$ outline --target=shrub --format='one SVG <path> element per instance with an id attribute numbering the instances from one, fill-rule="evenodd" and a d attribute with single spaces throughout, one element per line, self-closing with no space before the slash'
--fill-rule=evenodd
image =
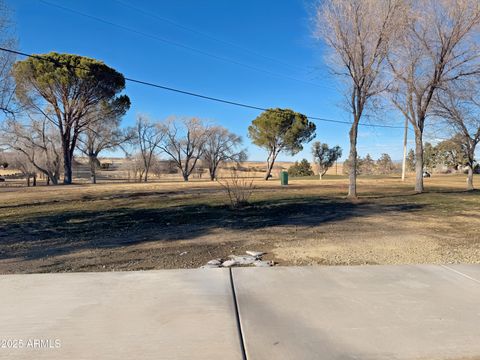
<path id="1" fill-rule="evenodd" d="M 236 168 L 231 171 L 231 177 L 221 181 L 217 180 L 225 192 L 228 197 L 231 207 L 231 208 L 236 209 L 241 208 L 249 204 L 249 200 L 252 194 L 255 189 L 253 182 L 253 178 L 240 177 Z"/>
<path id="2" fill-rule="evenodd" d="M 314 175 L 314 173 L 308 160 L 304 159 L 299 163 L 298 161 L 292 166 L 288 169 L 288 174 L 293 177 L 310 176 Z"/>

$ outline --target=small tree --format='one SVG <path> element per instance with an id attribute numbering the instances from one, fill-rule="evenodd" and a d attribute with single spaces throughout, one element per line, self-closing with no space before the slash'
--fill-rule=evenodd
<path id="1" fill-rule="evenodd" d="M 370 154 L 367 154 L 364 159 L 361 159 L 360 162 L 361 174 L 371 175 L 375 172 L 375 168 L 376 166 L 375 162 L 372 158 Z"/>
<path id="2" fill-rule="evenodd" d="M 12 155 L 12 164 L 15 169 L 20 171 L 25 178 L 27 187 L 30 187 L 31 185 L 36 186 L 37 184 L 37 169 L 32 163 L 28 157 L 23 153 L 18 151 L 14 151 L 11 155 Z M 33 184 L 31 181 L 33 178 Z"/>
<path id="3" fill-rule="evenodd" d="M 342 170 L 344 174 L 349 175 L 350 175 L 350 173 L 354 167 L 352 165 L 350 161 L 350 159 L 346 159 L 343 164 L 343 168 Z M 358 165 L 355 167 L 356 175 L 357 176 L 363 173 L 363 161 L 364 161 L 361 157 L 357 157 L 356 164 Z"/>
<path id="4" fill-rule="evenodd" d="M 437 159 L 437 151 L 435 147 L 430 143 L 428 142 L 424 144 L 423 149 L 423 158 L 424 170 L 433 171 L 436 167 L 438 162 Z"/>
<path id="5" fill-rule="evenodd" d="M 442 165 L 449 169 L 457 170 L 462 167 L 468 164 L 468 156 L 466 155 L 462 145 L 463 141 L 463 137 L 458 134 L 450 139 L 444 140 L 439 143 L 435 146 L 437 158 L 438 165 Z"/>
<path id="6" fill-rule="evenodd" d="M 415 151 L 412 149 L 410 149 L 408 153 L 406 161 L 407 169 L 410 171 L 415 171 Z"/>
<path id="7" fill-rule="evenodd" d="M 457 149 L 456 152 L 462 163 L 468 166 L 467 189 L 474 190 L 473 179 L 473 174 L 476 166 L 475 157 L 476 148 L 480 141 L 480 99 L 478 92 L 480 88 L 479 84 L 475 82 L 474 86 L 467 84 L 466 89 L 455 89 L 458 91 L 447 90 L 442 95 L 437 97 L 436 102 L 437 114 L 446 119 L 448 126 L 457 134 L 451 140 Z"/>
<path id="8" fill-rule="evenodd" d="M 395 168 L 395 167 L 391 158 L 388 154 L 384 153 L 383 153 L 377 161 L 376 164 L 377 172 L 381 174 L 391 174 Z"/>
<path id="9" fill-rule="evenodd" d="M 331 148 L 325 143 L 315 142 L 312 147 L 312 152 L 314 160 L 317 164 L 319 169 L 319 177 L 321 180 L 328 170 L 342 155 L 342 149 L 338 146 Z"/>
<path id="10" fill-rule="evenodd" d="M 315 124 L 309 121 L 305 115 L 295 112 L 289 109 L 268 109 L 257 117 L 248 128 L 249 136 L 254 144 L 267 150 L 268 154 L 267 161 L 267 168 L 265 180 L 269 179 L 275 161 L 278 155 L 283 151 L 290 153 L 292 156 L 303 150 L 303 144 L 311 141 L 315 135 Z"/>
<path id="11" fill-rule="evenodd" d="M 204 153 L 205 145 L 208 140 L 209 130 L 199 118 L 186 118 L 181 120 L 173 118 L 166 121 L 162 128 L 165 135 L 164 140 L 160 143 L 159 148 L 166 153 L 177 166 L 182 174 L 184 181 L 189 181 L 189 177 L 195 168 L 198 161 Z"/>
<path id="12" fill-rule="evenodd" d="M 98 158 L 100 153 L 106 150 L 114 150 L 135 137 L 135 133 L 129 129 L 125 131 L 120 128 L 121 118 L 129 108 L 123 105 L 117 109 L 112 108 L 106 104 L 102 104 L 97 111 L 89 115 L 94 118 L 86 129 L 79 137 L 77 146 L 80 151 L 89 158 L 91 181 L 94 185 L 96 182 L 96 170 L 100 164 Z"/>
<path id="13" fill-rule="evenodd" d="M 60 170 L 62 162 L 62 154 L 59 137 L 52 124 L 44 116 L 39 119 L 29 118 L 24 121 L 12 120 L 8 120 L 4 125 L 3 133 L 0 139 L 0 144 L 16 152 L 16 164 L 22 164 L 22 170 L 25 175 L 33 173 L 32 167 L 37 172 L 44 174 L 48 179 L 48 183 L 57 184 L 60 176 Z"/>
<path id="14" fill-rule="evenodd" d="M 165 136 L 164 130 L 160 125 L 153 122 L 146 116 L 138 116 L 137 118 L 135 130 L 135 142 L 140 148 L 139 156 L 141 157 L 143 165 L 143 169 L 141 172 L 141 176 L 143 176 L 143 181 L 147 183 L 150 169 L 155 156 L 155 154 Z"/>
<path id="15" fill-rule="evenodd" d="M 245 150 L 238 149 L 242 142 L 241 137 L 229 131 L 225 128 L 220 126 L 213 126 L 208 131 L 208 137 L 204 149 L 202 158 L 205 162 L 205 164 L 208 168 L 211 180 L 214 181 L 216 178 L 218 169 L 223 162 L 230 161 L 236 162 L 236 163 L 245 161 L 247 157 Z"/>
<path id="16" fill-rule="evenodd" d="M 294 165 L 291 166 L 288 170 L 288 174 L 293 177 L 309 176 L 313 176 L 315 174 L 314 173 L 310 164 L 307 159 L 302 159 L 300 162 L 296 161 Z"/>

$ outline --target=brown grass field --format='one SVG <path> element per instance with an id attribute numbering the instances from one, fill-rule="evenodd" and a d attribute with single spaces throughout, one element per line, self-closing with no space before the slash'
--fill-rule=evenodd
<path id="1" fill-rule="evenodd" d="M 281 187 L 278 180 L 263 181 L 255 180 L 256 189 L 249 206 L 239 210 L 230 210 L 226 196 L 218 184 L 207 181 L 114 184 L 80 185 L 32 188 L 0 186 L 0 274 L 11 273 L 130 270 L 197 267 L 214 258 L 223 258 L 249 250 L 267 251 L 266 257 L 281 265 L 397 264 L 416 263 L 480 263 L 480 191 L 466 192 L 464 175 L 437 175 L 426 180 L 427 193 L 414 195 L 412 179 L 403 184 L 398 177 L 359 177 L 360 200 L 353 202 L 346 200 L 347 179 L 342 176 L 329 176 L 325 179 L 293 179 L 287 187 Z M 474 179 L 480 186 L 480 175 Z"/>

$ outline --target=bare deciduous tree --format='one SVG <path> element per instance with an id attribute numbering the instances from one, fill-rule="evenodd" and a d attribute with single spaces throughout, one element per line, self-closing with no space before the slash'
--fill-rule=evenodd
<path id="1" fill-rule="evenodd" d="M 48 178 L 48 183 L 57 184 L 60 176 L 60 170 L 62 163 L 62 154 L 58 134 L 55 130 L 50 122 L 44 116 L 40 119 L 29 118 L 28 122 L 22 123 L 16 120 L 8 120 L 5 124 L 2 139 L 3 145 L 22 155 L 16 159 L 19 161 L 27 161 L 39 172 L 44 174 Z M 28 165 L 23 165 L 26 169 Z M 33 171 L 28 170 L 29 173 Z M 28 166 L 28 169 L 32 168 Z"/>
<path id="2" fill-rule="evenodd" d="M 238 148 L 242 143 L 241 137 L 231 132 L 227 129 L 221 126 L 214 126 L 208 129 L 208 138 L 205 144 L 204 152 L 202 158 L 205 162 L 209 170 L 210 178 L 213 182 L 217 176 L 217 171 L 221 163 L 228 161 L 241 162 L 246 160 L 246 152 Z"/>
<path id="3" fill-rule="evenodd" d="M 135 131 L 136 135 L 136 141 L 140 148 L 140 154 L 143 164 L 143 170 L 140 176 L 143 176 L 144 182 L 147 182 L 150 169 L 156 153 L 160 147 L 160 145 L 165 137 L 164 129 L 157 123 L 152 122 L 150 119 L 144 116 L 138 116 L 137 118 Z"/>
<path id="4" fill-rule="evenodd" d="M 122 108 L 116 110 L 109 107 L 102 106 L 99 110 L 88 116 L 93 117 L 85 131 L 79 135 L 77 148 L 86 156 L 88 157 L 91 177 L 91 183 L 96 184 L 96 169 L 100 164 L 98 158 L 100 153 L 106 150 L 114 150 L 120 147 L 125 143 L 133 139 L 135 135 L 131 129 L 123 130 L 120 128 L 121 118 L 124 114 L 126 109 Z"/>
<path id="5" fill-rule="evenodd" d="M 475 162 L 475 150 L 480 141 L 480 98 L 478 94 L 479 89 L 478 86 L 469 86 L 466 90 L 454 89 L 456 90 L 449 89 L 436 96 L 434 110 L 434 114 L 446 120 L 457 136 L 453 137 L 451 141 L 459 142 L 459 148 L 461 149 L 468 168 L 467 185 L 468 190 L 474 190 L 473 177 Z"/>
<path id="6" fill-rule="evenodd" d="M 349 110 L 351 111 L 353 122 L 349 133 L 350 143 L 349 161 L 353 170 L 349 172 L 349 186 L 348 197 L 354 199 L 357 195 L 356 185 L 357 151 L 357 143 L 358 127 L 361 119 L 370 103 L 371 99 L 383 91 L 385 87 L 382 74 L 385 67 L 385 61 L 393 39 L 402 22 L 404 6 L 404 0 L 324 0 L 317 10 L 317 33 L 333 51 L 334 63 L 333 70 L 346 81 L 346 98 Z"/>
<path id="7" fill-rule="evenodd" d="M 163 131 L 165 135 L 164 139 L 159 147 L 164 152 L 172 159 L 180 170 L 182 174 L 184 181 L 188 181 L 190 175 L 195 168 L 198 161 L 203 155 L 206 143 L 208 139 L 209 131 L 200 119 L 196 118 L 186 118 L 182 119 L 172 118 L 167 120 L 163 126 Z"/>
<path id="8" fill-rule="evenodd" d="M 11 73 L 12 66 L 15 60 L 15 54 L 4 51 L 0 51 L 0 111 L 9 116 L 14 115 L 15 111 L 13 104 L 14 104 L 14 82 Z M 10 49 L 14 49 L 16 46 L 16 40 L 12 30 L 12 26 L 10 16 L 10 11 L 3 0 L 0 0 L 0 47 Z"/>
<path id="9" fill-rule="evenodd" d="M 27 187 L 30 187 L 31 185 L 36 186 L 37 184 L 37 170 L 34 165 L 30 162 L 28 158 L 24 153 L 18 151 L 14 151 L 9 154 L 10 155 L 9 160 L 11 167 L 21 172 L 21 173 L 25 178 Z M 33 182 L 30 181 L 33 179 Z"/>
<path id="10" fill-rule="evenodd" d="M 416 176 L 415 191 L 420 193 L 424 191 L 423 178 L 424 165 L 423 152 L 423 137 L 426 119 L 431 113 L 432 102 L 439 89 L 447 87 L 449 83 L 461 81 L 479 72 L 479 50 L 475 43 L 477 34 L 477 29 L 480 22 L 480 2 L 476 0 L 463 0 L 459 1 L 441 0 L 419 0 L 412 3 L 406 12 L 407 21 L 397 39 L 394 49 L 389 56 L 389 64 L 394 76 L 394 82 L 390 88 L 392 102 L 414 127 L 416 148 L 415 155 Z"/>

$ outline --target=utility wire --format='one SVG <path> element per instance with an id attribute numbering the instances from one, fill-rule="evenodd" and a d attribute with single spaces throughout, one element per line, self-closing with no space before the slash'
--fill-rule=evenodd
<path id="1" fill-rule="evenodd" d="M 239 61 L 224 57 L 199 49 L 171 40 L 148 33 L 120 24 L 109 21 L 99 17 L 95 16 L 70 8 L 44 0 L 37 0 L 41 3 L 48 6 L 56 8 L 100 22 L 138 35 L 146 37 L 180 48 L 222 61 L 246 68 L 252 70 L 270 75 L 279 78 L 283 78 L 303 83 L 322 88 L 332 88 L 329 86 L 315 83 L 267 70 L 262 69 Z"/>
<path id="2" fill-rule="evenodd" d="M 139 7 L 133 5 L 124 1 L 118 0 L 112 0 L 115 2 L 123 6 L 134 10 L 140 13 L 155 19 L 172 25 L 183 30 L 203 37 L 212 41 L 226 45 L 240 50 L 255 56 L 260 57 L 272 62 L 275 62 L 283 66 L 299 70 L 307 71 L 311 71 L 313 69 L 308 69 L 301 66 L 296 65 L 285 62 L 279 59 L 262 54 L 256 51 L 234 43 L 229 41 L 218 38 L 207 33 L 184 25 L 170 19 L 163 17 L 159 16 L 152 12 Z"/>
<path id="3" fill-rule="evenodd" d="M 129 82 L 156 88 L 204 99 L 236 106 L 246 108 L 263 111 L 269 110 L 269 108 L 262 107 L 234 101 L 208 96 L 193 92 L 170 87 L 154 83 L 127 77 L 124 79 Z M 0 46 L 0 51 L 3 51 L 27 57 L 48 61 L 58 66 L 66 66 L 53 59 L 46 56 L 35 55 L 1 47 Z M 320 117 L 305 115 L 311 120 L 352 125 L 351 122 Z M 362 126 L 383 128 L 404 129 L 404 126 L 399 126 L 379 124 L 359 123 Z M 71 66 L 74 68 L 88 70 L 87 68 L 79 66 Z"/>

